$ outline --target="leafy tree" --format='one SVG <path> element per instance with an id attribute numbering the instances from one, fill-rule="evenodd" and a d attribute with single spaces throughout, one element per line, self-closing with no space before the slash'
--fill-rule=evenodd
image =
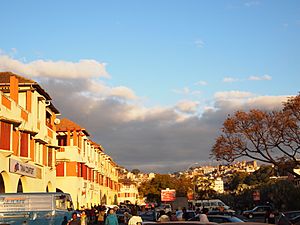
<path id="1" fill-rule="evenodd" d="M 270 181 L 270 177 L 273 176 L 274 176 L 274 168 L 271 167 L 273 166 L 261 166 L 258 170 L 248 175 L 244 180 L 245 184 L 250 185 L 258 185 L 263 183 L 267 183 Z"/>
<path id="2" fill-rule="evenodd" d="M 141 172 L 140 171 L 139 169 L 132 169 L 131 173 L 135 174 L 133 175 L 137 175 Z"/>
<path id="3" fill-rule="evenodd" d="M 230 191 L 234 191 L 237 190 L 240 184 L 243 184 L 247 176 L 247 173 L 243 172 L 241 172 L 233 174 L 232 178 L 229 181 L 227 185 L 227 186 Z"/>
<path id="4" fill-rule="evenodd" d="M 300 165 L 300 161 L 296 160 L 299 158 L 300 142 L 300 131 L 299 127 L 300 123 L 300 94 L 297 97 L 291 98 L 284 104 L 284 108 L 281 110 L 269 112 L 253 109 L 248 112 L 238 111 L 232 116 L 228 117 L 223 124 L 222 133 L 217 139 L 212 149 L 212 155 L 218 160 L 225 160 L 231 162 L 242 157 L 246 157 L 266 163 L 270 163 L 279 168 L 282 168 L 295 176 L 300 177 L 300 175 L 294 172 L 293 169 Z"/>
<path id="5" fill-rule="evenodd" d="M 139 188 L 139 192 L 142 196 L 147 197 L 147 200 L 150 201 L 160 202 L 160 198 L 161 190 L 168 188 L 177 190 L 176 191 L 176 195 L 179 197 L 186 196 L 187 194 L 188 189 L 192 187 L 190 180 L 182 177 L 174 177 L 167 174 L 157 174 L 152 180 L 148 181 L 142 183 Z"/>

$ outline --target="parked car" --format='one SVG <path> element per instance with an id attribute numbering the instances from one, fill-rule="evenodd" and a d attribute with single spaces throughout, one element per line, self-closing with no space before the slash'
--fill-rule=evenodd
<path id="1" fill-rule="evenodd" d="M 207 215 L 208 219 L 210 222 L 221 223 L 229 223 L 244 222 L 244 221 L 239 218 L 234 216 L 222 215 Z"/>
<path id="2" fill-rule="evenodd" d="M 244 216 L 250 219 L 254 217 L 263 217 L 265 216 L 267 211 L 270 210 L 272 210 L 272 207 L 268 205 L 260 205 L 253 208 L 254 209 L 244 211 L 242 214 Z"/>
<path id="3" fill-rule="evenodd" d="M 194 219 L 196 215 L 195 211 L 193 210 L 187 210 L 187 214 L 188 220 L 193 221 L 194 221 Z M 183 213 L 182 210 L 178 210 L 177 212 L 176 210 L 176 216 L 178 220 L 183 220 L 182 215 L 183 217 Z"/>
<path id="4" fill-rule="evenodd" d="M 125 222 L 125 218 L 124 214 L 125 212 L 129 212 L 129 210 L 125 208 L 120 208 L 122 209 L 118 209 L 116 212 L 116 215 L 118 219 L 119 224 L 120 223 L 124 223 Z"/>
<path id="5" fill-rule="evenodd" d="M 208 208 L 210 210 L 212 210 L 217 209 L 221 207 L 226 210 L 228 210 L 230 207 L 225 204 L 224 202 L 219 199 L 211 199 L 207 200 L 197 200 L 192 203 L 195 205 L 195 206 L 201 208 L 199 209 Z"/>
<path id="6" fill-rule="evenodd" d="M 277 221 L 277 225 L 287 225 L 296 224 L 300 224 L 300 211 L 287 211 L 289 212 L 285 212 L 279 213 L 279 216 Z"/>
<path id="7" fill-rule="evenodd" d="M 222 215 L 233 216 L 237 213 L 233 210 L 229 210 L 231 209 L 222 211 L 217 210 L 213 210 L 208 212 L 209 215 Z"/>
<path id="8" fill-rule="evenodd" d="M 219 224 L 211 222 L 207 222 L 191 221 L 169 221 L 167 222 L 144 222 L 141 224 L 146 225 L 219 225 Z"/>
<path id="9" fill-rule="evenodd" d="M 142 221 L 157 221 L 158 213 L 154 210 L 147 210 L 149 211 L 139 212 L 139 216 L 144 220 Z"/>

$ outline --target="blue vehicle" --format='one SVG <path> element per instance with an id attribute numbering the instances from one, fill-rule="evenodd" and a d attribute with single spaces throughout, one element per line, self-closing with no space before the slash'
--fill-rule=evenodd
<path id="1" fill-rule="evenodd" d="M 47 225 L 60 225 L 65 218 L 70 219 L 73 211 L 73 205 L 72 200 L 70 194 L 64 193 L 8 193 L 4 194 L 0 194 L 0 224 L 11 225 L 23 224 L 32 225 L 44 224 Z"/>

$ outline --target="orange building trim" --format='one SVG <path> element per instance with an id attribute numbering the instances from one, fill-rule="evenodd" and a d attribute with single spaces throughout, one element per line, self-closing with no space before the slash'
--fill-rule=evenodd
<path id="1" fill-rule="evenodd" d="M 46 166 L 47 166 L 48 162 L 47 164 L 47 146 L 45 145 L 43 145 L 43 165 Z"/>
<path id="2" fill-rule="evenodd" d="M 33 162 L 35 159 L 35 150 L 34 152 L 35 148 L 35 142 L 33 138 L 31 136 L 30 141 L 30 157 L 32 160 Z"/>
<path id="3" fill-rule="evenodd" d="M 64 170 L 65 166 L 64 168 L 65 163 L 63 162 L 61 162 L 57 164 L 56 167 L 56 176 L 61 177 L 65 176 L 64 175 Z"/>
<path id="4" fill-rule="evenodd" d="M 77 169 L 76 171 L 77 166 L 77 162 L 67 162 L 66 165 L 66 176 L 76 176 L 77 178 Z"/>
<path id="5" fill-rule="evenodd" d="M 18 155 L 19 143 L 19 131 L 15 130 L 13 130 L 12 141 L 12 146 L 13 154 L 17 156 Z"/>
<path id="6" fill-rule="evenodd" d="M 11 101 L 4 95 L 2 95 L 2 105 L 9 109 L 11 109 Z"/>
<path id="7" fill-rule="evenodd" d="M 32 108 L 32 93 L 30 90 L 26 92 L 26 110 L 29 112 L 31 112 Z"/>
<path id="8" fill-rule="evenodd" d="M 52 130 L 48 128 L 48 137 L 53 138 L 53 131 Z"/>
<path id="9" fill-rule="evenodd" d="M 10 98 L 16 102 L 18 105 L 18 96 L 19 92 L 18 88 L 19 84 L 18 78 L 15 76 L 10 76 Z"/>
<path id="10" fill-rule="evenodd" d="M 22 119 L 25 119 L 23 120 L 28 121 L 28 113 L 22 109 L 21 110 L 21 115 Z"/>
<path id="11" fill-rule="evenodd" d="M 67 132 L 67 146 L 70 146 L 71 133 L 69 129 Z"/>

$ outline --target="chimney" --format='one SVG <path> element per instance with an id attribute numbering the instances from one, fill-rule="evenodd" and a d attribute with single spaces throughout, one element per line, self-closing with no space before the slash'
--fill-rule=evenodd
<path id="1" fill-rule="evenodd" d="M 11 75 L 10 78 L 10 98 L 16 102 L 18 105 L 18 95 L 19 91 L 18 89 L 19 83 L 17 77 L 13 75 Z"/>

